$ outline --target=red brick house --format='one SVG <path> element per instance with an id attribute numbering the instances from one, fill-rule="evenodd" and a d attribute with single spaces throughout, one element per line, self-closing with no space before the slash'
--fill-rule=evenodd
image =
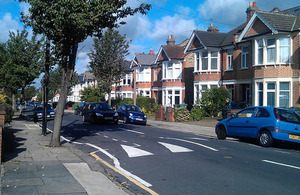
<path id="1" fill-rule="evenodd" d="M 158 53 L 154 64 L 156 64 L 152 66 L 152 96 L 160 103 L 164 106 L 173 106 L 176 104 L 186 104 L 193 105 L 193 77 L 188 76 L 192 74 L 193 66 L 193 54 L 189 52 L 184 53 L 185 47 L 188 41 L 187 40 L 175 46 L 175 40 L 173 36 L 174 35 L 170 35 L 167 41 L 167 45 L 162 45 Z"/>
<path id="2" fill-rule="evenodd" d="M 256 6 L 256 2 L 250 2 L 247 12 L 247 22 L 241 25 L 227 33 L 219 33 L 216 28 L 211 27 L 210 32 L 200 31 L 194 31 L 188 44 L 185 52 L 193 52 L 195 57 L 194 78 L 194 84 L 195 98 L 201 98 L 201 91 L 207 88 L 211 88 L 217 86 L 225 86 L 231 93 L 233 101 L 241 101 L 250 103 L 255 106 L 260 105 L 282 107 L 287 107 L 300 106 L 299 92 L 300 45 L 300 6 L 281 11 L 275 7 L 271 12 L 260 11 Z"/>

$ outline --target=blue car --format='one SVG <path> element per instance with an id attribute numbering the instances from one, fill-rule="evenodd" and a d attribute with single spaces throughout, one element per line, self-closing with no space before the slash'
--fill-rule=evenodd
<path id="1" fill-rule="evenodd" d="M 43 110 L 44 112 L 43 105 L 41 104 L 37 104 L 34 108 L 34 114 L 33 112 L 34 122 L 38 122 L 39 120 L 43 120 Z M 50 104 L 47 104 L 47 120 L 54 120 L 55 116 L 55 111 Z"/>
<path id="2" fill-rule="evenodd" d="M 258 106 L 256 107 L 249 107 L 244 109 L 240 111 L 228 118 L 217 123 L 215 128 L 215 132 L 218 138 L 223 140 L 227 137 L 244 137 L 258 139 L 259 143 L 264 147 L 268 147 L 272 145 L 274 140 L 286 141 L 300 143 L 300 115 L 295 112 L 291 110 L 279 108 Z"/>
<path id="3" fill-rule="evenodd" d="M 124 121 L 124 123 L 134 123 L 146 125 L 147 121 L 147 118 L 145 114 L 140 107 L 134 105 L 124 104 L 120 106 L 117 111 L 119 115 L 119 119 Z"/>

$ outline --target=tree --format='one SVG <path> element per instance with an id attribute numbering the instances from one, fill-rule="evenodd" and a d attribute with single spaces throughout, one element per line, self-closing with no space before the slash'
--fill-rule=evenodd
<path id="1" fill-rule="evenodd" d="M 99 89 L 100 88 L 89 87 L 85 87 L 83 91 L 81 91 L 81 96 L 82 94 L 81 101 L 88 102 L 93 102 L 104 101 L 105 99 L 105 94 L 101 93 Z"/>
<path id="2" fill-rule="evenodd" d="M 24 94 L 24 89 L 27 85 L 32 84 L 33 80 L 39 76 L 43 62 L 42 48 L 43 42 L 43 38 L 37 41 L 37 36 L 33 35 L 29 41 L 28 38 L 28 33 L 24 28 L 21 32 L 17 31 L 18 33 L 10 32 L 8 41 L 0 46 L 0 54 L 1 58 L 0 63 L 0 87 L 4 89 L 6 93 L 10 93 L 14 97 L 14 95 L 17 94 L 18 89 L 22 89 L 22 94 Z M 14 99 L 13 97 L 13 109 L 14 107 Z"/>
<path id="3" fill-rule="evenodd" d="M 108 103 L 111 104 L 111 88 L 112 84 L 119 82 L 124 71 L 122 67 L 121 68 L 121 64 L 125 59 L 128 54 L 129 43 L 126 39 L 126 36 L 121 36 L 118 31 L 112 29 L 108 29 L 102 37 L 94 39 L 94 45 L 93 43 L 94 48 L 89 55 L 90 59 L 90 65 L 92 69 L 97 80 L 98 85 L 104 92 L 108 94 Z"/>
<path id="4" fill-rule="evenodd" d="M 22 14 L 22 18 L 25 23 L 26 24 L 32 27 L 34 32 L 45 35 L 52 41 L 55 46 L 57 59 L 59 59 L 62 66 L 63 76 L 60 91 L 59 90 L 60 98 L 56 110 L 53 133 L 50 142 L 50 146 L 60 146 L 60 134 L 64 109 L 68 91 L 74 70 L 78 46 L 79 43 L 83 41 L 89 36 L 95 35 L 100 36 L 103 28 L 119 26 L 117 22 L 121 19 L 139 12 L 145 15 L 147 10 L 150 10 L 151 6 L 147 4 L 141 4 L 138 8 L 133 9 L 124 5 L 128 2 L 125 0 L 53 0 L 18 0 L 21 1 L 28 2 L 30 5 L 28 17 Z"/>
<path id="5" fill-rule="evenodd" d="M 24 91 L 24 100 L 26 101 L 30 101 L 32 98 L 33 97 L 37 94 L 36 92 L 36 88 L 33 86 L 29 86 L 25 88 Z"/>

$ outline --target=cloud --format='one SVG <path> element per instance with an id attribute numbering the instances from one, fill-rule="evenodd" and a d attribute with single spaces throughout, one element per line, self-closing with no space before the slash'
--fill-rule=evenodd
<path id="1" fill-rule="evenodd" d="M 29 12 L 30 4 L 22 2 L 20 4 L 20 11 L 24 13 L 25 15 L 29 15 Z"/>
<path id="2" fill-rule="evenodd" d="M 9 38 L 9 31 L 14 32 L 18 32 L 16 31 L 22 29 L 22 27 L 18 21 L 13 19 L 11 14 L 10 13 L 6 13 L 0 21 L 0 42 L 6 42 Z"/>
<path id="3" fill-rule="evenodd" d="M 169 34 L 175 35 L 174 36 L 175 40 L 179 40 L 182 41 L 187 38 L 189 38 L 192 31 L 197 28 L 194 19 L 185 20 L 183 17 L 178 15 L 173 15 L 175 16 L 166 16 L 164 17 L 160 20 L 156 20 L 154 23 L 154 27 L 147 35 L 148 38 L 154 40 L 162 42 L 160 43 L 165 43 Z"/>

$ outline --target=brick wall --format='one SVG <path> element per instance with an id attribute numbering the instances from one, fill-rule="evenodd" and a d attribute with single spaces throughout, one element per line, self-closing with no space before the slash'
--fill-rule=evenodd
<path id="1" fill-rule="evenodd" d="M 0 105 L 0 164 L 2 161 L 2 140 L 3 130 L 5 122 L 5 106 L 1 104 Z"/>
<path id="2" fill-rule="evenodd" d="M 254 23 L 252 27 L 248 32 L 246 36 L 256 35 L 256 34 L 268 32 L 271 30 L 262 22 L 260 21 L 262 20 L 257 19 L 255 23 Z"/>

